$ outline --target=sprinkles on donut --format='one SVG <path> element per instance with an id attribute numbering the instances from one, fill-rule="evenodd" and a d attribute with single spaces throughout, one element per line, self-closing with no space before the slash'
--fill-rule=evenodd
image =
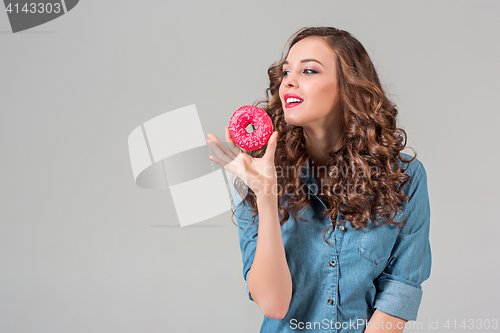
<path id="1" fill-rule="evenodd" d="M 233 113 L 229 123 L 229 129 L 232 140 L 241 148 L 249 151 L 258 149 L 262 147 L 267 143 L 273 132 L 273 128 L 272 121 L 268 114 L 262 109 L 258 107 L 250 105 L 246 105 L 241 107 Z M 255 130 L 251 133 L 247 132 L 246 127 L 250 124 L 254 124 Z"/>

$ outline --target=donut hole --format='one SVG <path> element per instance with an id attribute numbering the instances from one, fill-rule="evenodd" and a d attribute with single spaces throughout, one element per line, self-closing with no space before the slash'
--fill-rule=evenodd
<path id="1" fill-rule="evenodd" d="M 255 131 L 256 129 L 256 127 L 252 124 L 251 123 L 244 129 L 249 133 L 251 133 Z"/>

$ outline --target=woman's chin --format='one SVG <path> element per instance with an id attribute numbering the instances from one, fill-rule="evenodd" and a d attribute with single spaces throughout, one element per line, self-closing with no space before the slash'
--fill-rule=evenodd
<path id="1" fill-rule="evenodd" d="M 286 110 L 284 116 L 285 122 L 289 125 L 298 126 L 302 126 L 303 122 L 303 120 L 302 120 L 297 117 L 289 115 L 288 113 L 288 116 Z"/>

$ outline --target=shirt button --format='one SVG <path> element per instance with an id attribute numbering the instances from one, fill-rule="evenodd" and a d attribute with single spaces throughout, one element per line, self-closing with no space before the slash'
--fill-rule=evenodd
<path id="1" fill-rule="evenodd" d="M 331 267 L 334 267 L 335 266 L 335 262 L 332 260 L 333 261 L 329 261 L 331 262 L 329 263 Z"/>
<path id="2" fill-rule="evenodd" d="M 329 305 L 333 305 L 333 303 L 334 303 L 332 299 L 329 299 L 328 302 Z"/>
<path id="3" fill-rule="evenodd" d="M 345 229 L 346 228 L 342 225 L 341 225 L 338 227 L 340 231 L 344 231 Z"/>

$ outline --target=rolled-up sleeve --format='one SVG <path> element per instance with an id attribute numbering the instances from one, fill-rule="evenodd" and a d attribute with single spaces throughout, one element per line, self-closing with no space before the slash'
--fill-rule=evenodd
<path id="1" fill-rule="evenodd" d="M 239 206 L 242 200 L 240 196 L 236 193 L 233 193 L 234 197 L 234 203 L 235 215 L 237 219 L 240 249 L 241 249 L 243 266 L 243 276 L 246 283 L 246 288 L 247 294 L 250 300 L 254 301 L 249 291 L 247 277 L 255 256 L 257 241 L 259 216 L 257 215 L 255 219 L 255 223 L 252 224 L 253 220 L 253 212 L 249 203 Z"/>
<path id="2" fill-rule="evenodd" d="M 375 280 L 376 294 L 374 307 L 385 313 L 395 316 L 404 320 L 416 320 L 423 293 L 421 284 L 430 277 L 431 269 L 431 249 L 429 237 L 430 227 L 430 206 L 427 185 L 427 177 L 424 165 L 417 158 L 408 166 L 408 174 L 412 177 L 409 183 L 409 189 L 404 193 L 413 197 L 403 205 L 406 222 L 401 228 L 387 265 L 383 273 Z"/>

